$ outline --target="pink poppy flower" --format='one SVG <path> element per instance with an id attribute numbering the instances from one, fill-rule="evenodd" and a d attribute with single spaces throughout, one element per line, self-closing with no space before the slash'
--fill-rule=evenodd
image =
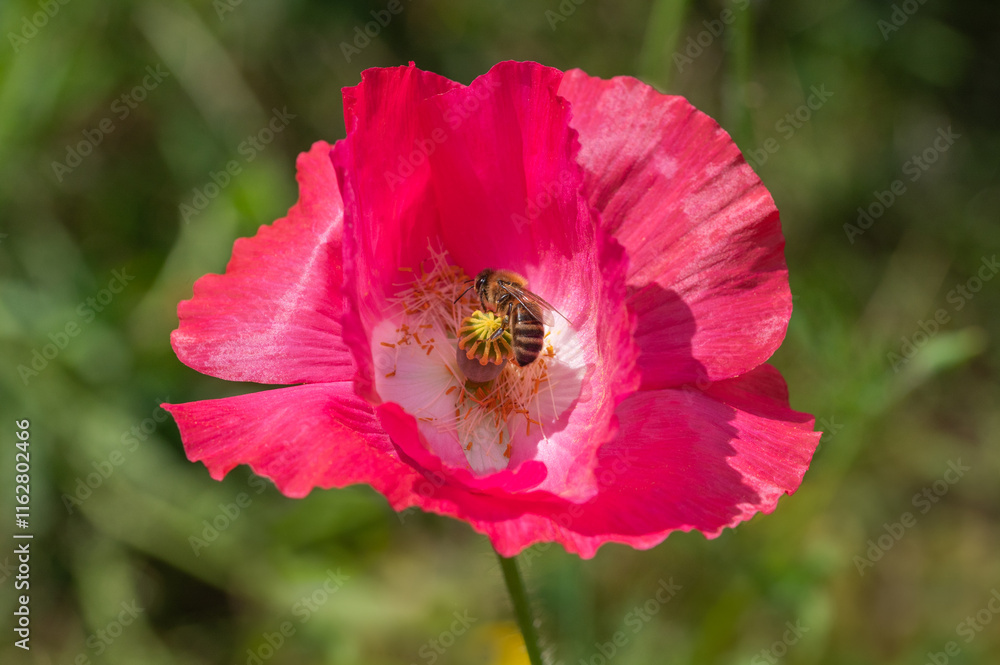
<path id="1" fill-rule="evenodd" d="M 299 201 L 285 218 L 236 243 L 225 275 L 207 275 L 195 282 L 193 298 L 178 305 L 180 325 L 170 338 L 180 360 L 198 371 L 228 380 L 292 386 L 235 397 L 171 405 L 189 459 L 203 462 L 217 480 L 238 464 L 247 464 L 292 498 L 313 490 L 367 482 L 398 511 L 413 506 L 466 521 L 506 557 L 540 541 L 554 541 L 586 558 L 606 541 L 651 548 L 675 530 L 699 530 L 710 538 L 759 512 L 771 512 L 780 496 L 797 490 L 819 440 L 812 417 L 792 410 L 780 372 L 765 363 L 783 338 L 792 308 L 778 212 L 770 196 L 726 132 L 680 97 L 662 95 L 634 78 L 605 80 L 530 63 L 503 62 L 466 87 L 413 66 L 366 70 L 359 85 L 344 90 L 347 137 L 333 146 L 320 142 L 298 158 Z M 469 385 L 458 359 L 458 329 L 480 302 L 471 292 L 454 302 L 483 268 L 514 270 L 560 313 L 545 328 L 544 347 L 537 360 L 522 367 L 510 361 L 489 386 Z"/>

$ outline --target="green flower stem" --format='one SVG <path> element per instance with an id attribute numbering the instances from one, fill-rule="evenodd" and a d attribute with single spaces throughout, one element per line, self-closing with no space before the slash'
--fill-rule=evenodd
<path id="1" fill-rule="evenodd" d="M 515 557 L 507 558 L 497 553 L 503 573 L 505 582 L 513 604 L 518 623 L 524 640 L 531 665 L 543 665 L 537 634 L 523 581 Z"/>

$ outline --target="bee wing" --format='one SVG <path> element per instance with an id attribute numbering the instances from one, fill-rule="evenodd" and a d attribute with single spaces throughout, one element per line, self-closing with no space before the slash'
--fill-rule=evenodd
<path id="1" fill-rule="evenodd" d="M 536 294 L 528 290 L 512 284 L 504 284 L 500 285 L 523 305 L 539 313 L 541 319 L 544 324 L 551 327 L 555 323 L 551 313 L 554 312 L 564 319 L 568 321 L 565 316 L 558 312 L 552 305 Z"/>

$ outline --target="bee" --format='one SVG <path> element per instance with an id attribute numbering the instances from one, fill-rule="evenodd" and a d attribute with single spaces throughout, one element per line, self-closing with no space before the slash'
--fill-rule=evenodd
<path id="1" fill-rule="evenodd" d="M 553 322 L 551 312 L 559 312 L 541 297 L 527 289 L 527 280 L 516 272 L 505 270 L 484 269 L 477 275 L 469 289 L 475 289 L 484 310 L 491 310 L 503 316 L 503 323 L 491 337 L 490 341 L 498 339 L 506 329 L 511 333 L 514 358 L 519 366 L 526 366 L 535 361 L 543 348 L 544 324 L 551 326 Z"/>

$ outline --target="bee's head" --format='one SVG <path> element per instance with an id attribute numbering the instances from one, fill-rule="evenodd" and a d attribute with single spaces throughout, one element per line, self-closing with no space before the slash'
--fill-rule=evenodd
<path id="1" fill-rule="evenodd" d="M 483 298 L 490 275 L 494 272 L 490 269 L 484 269 L 478 274 L 474 280 L 468 280 L 472 283 L 470 287 L 465 290 L 455 301 L 456 302 L 467 293 L 469 289 L 474 289 L 477 295 L 481 298 Z"/>
<path id="2" fill-rule="evenodd" d="M 474 286 L 476 293 L 482 296 L 485 292 L 489 279 L 494 271 L 487 268 L 480 272 L 475 279 Z"/>

